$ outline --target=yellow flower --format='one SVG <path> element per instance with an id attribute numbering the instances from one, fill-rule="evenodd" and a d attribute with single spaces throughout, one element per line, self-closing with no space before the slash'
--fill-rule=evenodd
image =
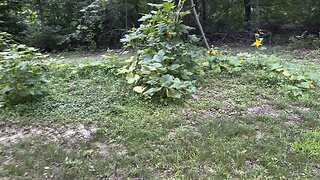
<path id="1" fill-rule="evenodd" d="M 255 45 L 257 47 L 262 46 L 263 38 L 257 38 L 255 42 L 252 44 Z"/>
<path id="2" fill-rule="evenodd" d="M 242 59 L 240 59 L 239 62 L 241 64 L 243 64 L 245 61 Z"/>
<path id="3" fill-rule="evenodd" d="M 166 32 L 166 35 L 167 39 L 172 39 L 172 34 L 168 32 Z"/>
<path id="4" fill-rule="evenodd" d="M 315 85 L 314 85 L 312 81 L 311 80 L 308 84 L 310 88 L 314 88 Z"/>
<path id="5" fill-rule="evenodd" d="M 212 55 L 216 55 L 218 52 L 218 50 L 213 49 L 209 49 L 211 50 L 208 50 L 208 54 Z"/>

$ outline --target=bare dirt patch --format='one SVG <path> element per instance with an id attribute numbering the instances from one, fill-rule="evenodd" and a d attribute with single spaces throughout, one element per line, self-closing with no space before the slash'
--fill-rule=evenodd
<path id="1" fill-rule="evenodd" d="M 276 109 L 275 111 L 275 108 L 270 105 L 261 105 L 263 106 L 251 107 L 246 110 L 246 114 L 251 115 L 257 115 L 266 114 L 274 116 L 278 116 L 279 115 L 279 111 L 278 113 Z"/>
<path id="2" fill-rule="evenodd" d="M 8 147 L 22 141 L 28 141 L 36 139 L 40 139 L 45 143 L 52 143 L 60 147 L 63 143 L 63 150 L 72 152 L 77 151 L 83 149 L 82 144 L 87 143 L 92 144 L 94 148 L 90 149 L 89 155 L 94 152 L 104 157 L 115 155 L 122 156 L 127 154 L 127 149 L 122 144 L 115 142 L 110 143 L 102 141 L 96 143 L 95 138 L 98 132 L 99 123 L 94 123 L 86 124 L 78 122 L 68 123 L 63 124 L 55 123 L 49 123 L 41 125 L 37 125 L 17 124 L 6 125 L 0 126 L 0 146 L 4 146 Z M 10 157 L 4 157 L 7 163 L 11 160 Z M 1 162 L 0 165 L 0 171 L 2 166 L 3 166 L 5 162 Z"/>
<path id="3" fill-rule="evenodd" d="M 95 152 L 96 151 L 99 154 L 104 157 L 110 156 L 114 154 L 115 154 L 119 156 L 123 156 L 127 154 L 128 152 L 128 150 L 122 145 L 118 143 L 114 143 L 108 144 L 101 142 L 95 142 L 94 144 L 96 148 Z"/>
<path id="4" fill-rule="evenodd" d="M 92 137 L 97 131 L 97 124 L 93 123 L 89 125 L 85 125 L 81 123 L 64 124 L 50 123 L 51 124 L 35 125 L 17 124 L 7 125 L 3 125 L 0 129 L 0 144 L 9 145 L 10 143 L 14 143 L 19 141 L 37 137 L 41 137 L 48 141 L 57 142 L 61 139 L 63 139 L 68 142 L 73 143 L 79 141 L 87 141 L 92 138 Z"/>
<path id="5" fill-rule="evenodd" d="M 291 127 L 296 126 L 302 123 L 302 121 L 299 115 L 294 113 L 290 113 L 288 116 L 288 121 L 284 122 L 284 125 L 287 127 Z"/>
<path id="6" fill-rule="evenodd" d="M 258 164 L 258 162 L 252 160 L 249 160 L 245 161 L 246 166 L 250 169 L 260 169 L 261 167 L 262 166 Z"/>

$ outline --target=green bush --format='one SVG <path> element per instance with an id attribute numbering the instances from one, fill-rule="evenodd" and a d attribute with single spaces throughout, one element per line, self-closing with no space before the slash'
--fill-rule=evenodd
<path id="1" fill-rule="evenodd" d="M 42 49 L 40 50 L 51 51 L 55 51 L 64 50 L 68 48 L 67 42 L 65 42 L 67 38 L 67 36 L 60 33 L 61 29 L 58 25 L 58 27 L 53 26 L 51 27 L 48 26 L 43 28 L 43 29 L 37 26 L 33 26 L 35 27 L 31 27 L 25 32 L 26 36 L 24 38 L 24 42 L 29 45 L 35 47 Z"/>
<path id="2" fill-rule="evenodd" d="M 127 48 L 131 48 L 136 51 L 136 56 L 126 61 L 126 65 L 119 70 L 119 74 L 125 74 L 128 83 L 136 85 L 133 90 L 148 97 L 156 96 L 172 98 L 176 99 L 181 97 L 196 90 L 195 83 L 196 76 L 198 71 L 197 67 L 196 58 L 204 51 L 194 45 L 200 40 L 194 35 L 188 35 L 189 31 L 194 28 L 182 24 L 181 18 L 190 13 L 177 11 L 172 0 L 168 0 L 160 4 L 153 4 L 149 3 L 149 5 L 156 9 L 149 14 L 144 15 L 139 21 L 143 22 L 138 29 L 133 29 L 121 40 Z"/>
<path id="3" fill-rule="evenodd" d="M 320 48 L 320 38 L 313 34 L 308 34 L 310 35 L 294 36 L 289 39 L 292 47 L 295 48 L 308 48 L 315 49 Z"/>
<path id="4" fill-rule="evenodd" d="M 46 57 L 39 53 L 38 53 L 36 49 L 25 45 L 21 45 L 16 43 L 12 40 L 10 35 L 6 33 L 0 33 L 0 99 L 0 106 L 3 106 L 5 104 L 17 103 L 29 100 L 42 95 L 47 91 L 45 85 L 47 81 L 45 77 L 46 66 L 43 60 Z"/>

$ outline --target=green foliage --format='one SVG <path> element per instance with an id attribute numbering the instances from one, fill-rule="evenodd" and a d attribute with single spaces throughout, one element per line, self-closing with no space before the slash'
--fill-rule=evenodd
<path id="1" fill-rule="evenodd" d="M 58 179 L 80 179 L 84 177 L 88 179 L 101 179 L 111 177 L 124 177 L 133 179 L 139 177 L 150 179 L 173 179 L 179 177 L 187 179 L 255 179 L 259 178 L 274 179 L 281 177 L 289 179 L 310 179 L 315 178 L 312 170 L 315 164 L 319 164 L 319 158 L 310 158 L 305 154 L 300 153 L 289 148 L 291 142 L 295 142 L 298 134 L 306 128 L 312 128 L 319 125 L 318 116 L 320 102 L 313 98 L 314 105 L 310 105 L 283 97 L 276 88 L 264 87 L 250 79 L 251 74 L 249 70 L 240 75 L 231 76 L 225 73 L 207 73 L 205 82 L 201 84 L 202 88 L 193 98 L 187 98 L 181 103 L 165 103 L 143 101 L 121 83 L 119 78 L 109 74 L 86 74 L 105 69 L 95 65 L 90 67 L 87 62 L 105 61 L 98 55 L 85 53 L 85 54 L 63 53 L 65 59 L 57 58 L 68 67 L 83 66 L 78 72 L 78 76 L 74 76 L 70 78 L 54 78 L 50 84 L 50 95 L 37 102 L 22 104 L 9 108 L 0 109 L 0 120 L 10 131 L 3 132 L 2 136 L 10 136 L 23 131 L 24 136 L 17 142 L 8 142 L 6 146 L 0 146 L 0 161 L 3 165 L 3 169 L 0 173 L 0 179 L 8 177 L 15 179 L 39 179 L 44 178 L 44 173 L 51 174 L 58 172 L 54 177 Z M 273 106 L 275 101 L 284 103 L 284 110 Z M 67 133 L 71 130 L 77 134 L 73 136 L 60 136 Z M 30 131 L 26 132 L 20 124 L 26 124 Z M 51 142 L 53 138 L 61 139 L 61 143 Z M 6 164 L 9 155 L 13 160 Z M 32 135 L 38 132 L 42 133 L 36 137 Z M 140 166 L 132 167 L 137 161 Z M 301 108 L 301 114 L 295 111 Z M 113 170 L 116 165 L 118 170 Z"/>
<path id="2" fill-rule="evenodd" d="M 271 56 L 259 54 L 239 53 L 235 56 L 228 54 L 223 54 L 221 53 L 213 56 L 216 60 L 214 65 L 213 63 L 214 70 L 219 72 L 224 71 L 232 74 L 237 72 L 253 70 L 259 70 L 253 75 L 261 80 L 260 81 L 265 83 L 268 85 L 282 87 L 282 90 L 287 94 L 294 97 L 304 97 L 311 93 L 316 93 L 319 91 L 320 77 L 320 73 L 312 70 L 306 69 L 295 64 L 286 64 L 282 63 L 279 59 L 274 56 Z M 209 58 L 209 62 L 212 63 L 210 60 Z"/>
<path id="3" fill-rule="evenodd" d="M 46 57 L 39 53 L 38 53 L 36 49 L 25 45 L 17 44 L 12 40 L 10 39 L 10 35 L 6 33 L 0 33 L 0 45 L 1 49 L 0 56 L 0 100 L 1 106 L 7 103 L 16 103 L 34 98 L 44 94 L 46 90 L 45 85 L 46 81 L 45 76 L 46 65 L 41 61 Z"/>
<path id="4" fill-rule="evenodd" d="M 27 0 L 2 0 L 0 4 L 0 31 L 5 31 L 15 35 L 23 43 L 43 49 L 48 50 L 66 50 L 89 47 L 93 49 L 110 47 L 113 48 L 120 48 L 119 40 L 127 29 L 131 27 L 137 27 L 139 24 L 138 19 L 141 13 L 147 12 L 148 8 L 145 4 L 152 1 L 144 0 L 39 0 L 35 1 Z M 312 33 L 317 34 L 319 29 L 320 5 L 320 1 L 308 0 L 304 1 L 298 0 L 276 0 L 260 1 L 258 7 L 254 7 L 254 1 L 250 1 L 218 0 L 213 1 L 197 0 L 195 3 L 204 27 L 209 39 L 216 42 L 219 40 L 225 41 L 244 40 L 243 35 L 248 35 L 247 30 L 253 31 L 257 20 L 259 19 L 260 24 L 259 28 L 272 32 L 275 37 L 282 37 L 287 40 L 286 34 L 295 34 L 307 29 Z M 193 16 L 186 18 L 186 24 L 194 24 Z M 260 12 L 259 18 L 254 17 L 255 12 Z M 154 4 L 161 0 L 153 0 Z"/>
<path id="5" fill-rule="evenodd" d="M 317 129 L 312 131 L 310 131 L 304 135 L 301 139 L 293 144 L 293 148 L 296 150 L 298 150 L 312 157 L 320 157 L 320 128 Z"/>
<path id="6" fill-rule="evenodd" d="M 317 36 L 313 34 L 308 34 L 310 35 L 295 36 L 291 37 L 290 40 L 291 46 L 294 48 L 308 48 L 315 49 L 320 48 L 320 38 Z"/>
<path id="7" fill-rule="evenodd" d="M 27 3 L 26 1 L 6 0 L 1 0 L 0 5 L 0 32 L 8 32 L 12 34 L 17 34 L 25 30 L 26 26 L 25 25 L 19 16 L 19 12 L 21 12 L 24 7 Z"/>
<path id="8" fill-rule="evenodd" d="M 49 26 L 41 28 L 40 26 L 36 25 L 33 26 L 28 28 L 28 31 L 26 31 L 26 35 L 24 38 L 24 40 L 28 45 L 40 48 L 46 51 L 56 51 L 68 49 L 68 45 L 65 41 L 67 35 L 61 35 L 61 27 Z"/>
<path id="9" fill-rule="evenodd" d="M 10 47 L 10 43 L 12 42 L 11 37 L 12 39 L 12 35 L 8 33 L 4 32 L 0 32 L 0 51 L 2 51 Z"/>
<path id="10" fill-rule="evenodd" d="M 194 45 L 200 40 L 194 35 L 187 35 L 192 28 L 183 24 L 180 19 L 190 12 L 175 12 L 175 6 L 172 0 L 168 0 L 160 4 L 148 4 L 156 9 L 149 14 L 145 14 L 140 20 L 142 23 L 139 28 L 131 30 L 121 41 L 124 43 L 125 47 L 131 48 L 137 52 L 137 56 L 133 57 L 126 61 L 128 63 L 119 70 L 119 74 L 125 74 L 128 83 L 135 85 L 134 91 L 142 94 L 147 97 L 158 96 L 162 96 L 175 99 L 180 98 L 184 95 L 190 93 L 195 92 L 195 77 L 198 71 L 195 59 L 201 50 L 201 49 Z"/>
<path id="11" fill-rule="evenodd" d="M 106 74 L 113 74 L 113 75 L 117 74 L 117 69 L 122 67 L 124 63 L 123 64 L 124 59 L 117 57 L 113 56 L 109 56 L 105 55 L 107 56 L 103 56 L 103 61 L 86 62 L 77 64 L 76 66 L 68 66 L 67 69 L 72 71 L 70 72 L 66 72 L 68 73 L 72 76 L 76 76 L 80 78 L 84 78 L 89 76 L 102 76 Z"/>
<path id="12" fill-rule="evenodd" d="M 82 7 L 79 11 L 81 15 L 77 21 L 76 31 L 70 35 L 70 40 L 74 39 L 83 46 L 89 47 L 93 49 L 104 47 L 109 47 L 116 48 L 120 47 L 119 39 L 120 39 L 125 30 L 122 18 L 123 18 L 123 13 L 124 8 L 123 1 L 112 1 L 98 0 L 94 0 L 87 5 Z"/>

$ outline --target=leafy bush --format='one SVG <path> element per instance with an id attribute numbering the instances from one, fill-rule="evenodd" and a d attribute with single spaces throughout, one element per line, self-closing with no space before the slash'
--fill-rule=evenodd
<path id="1" fill-rule="evenodd" d="M 11 39 L 11 35 L 4 33 L 0 33 L 0 96 L 0 106 L 2 106 L 6 103 L 16 103 L 34 98 L 44 94 L 46 90 L 45 86 L 46 82 L 45 75 L 46 66 L 42 60 L 46 57 L 39 53 L 38 53 L 36 49 L 25 45 L 21 45 L 16 43 Z"/>
<path id="2" fill-rule="evenodd" d="M 313 34 L 308 34 L 310 35 L 294 36 L 289 39 L 292 47 L 295 48 L 308 48 L 315 49 L 320 48 L 320 38 Z"/>
<path id="3" fill-rule="evenodd" d="M 147 4 L 156 9 L 149 14 L 144 15 L 139 21 L 143 22 L 138 29 L 133 29 L 121 40 L 126 47 L 134 49 L 138 55 L 127 60 L 127 64 L 119 70 L 119 74 L 125 74 L 128 84 L 135 84 L 134 91 L 142 94 L 147 97 L 158 96 L 172 98 L 180 98 L 184 95 L 196 91 L 195 82 L 195 78 L 199 69 L 196 68 L 197 64 L 195 58 L 203 52 L 203 50 L 194 45 L 200 40 L 194 35 L 188 35 L 189 31 L 194 28 L 182 24 L 181 18 L 190 13 L 188 12 L 180 12 L 178 9 L 175 13 L 175 6 L 172 0 L 167 0 L 160 4 Z"/>
<path id="4" fill-rule="evenodd" d="M 51 51 L 64 50 L 68 48 L 67 42 L 65 42 L 67 38 L 67 35 L 62 35 L 61 28 L 62 27 L 56 26 L 58 27 L 52 26 L 47 26 L 43 28 L 42 28 L 37 25 L 35 25 L 31 27 L 25 32 L 24 42 L 29 45 L 35 47 L 39 48 L 46 51 Z"/>

